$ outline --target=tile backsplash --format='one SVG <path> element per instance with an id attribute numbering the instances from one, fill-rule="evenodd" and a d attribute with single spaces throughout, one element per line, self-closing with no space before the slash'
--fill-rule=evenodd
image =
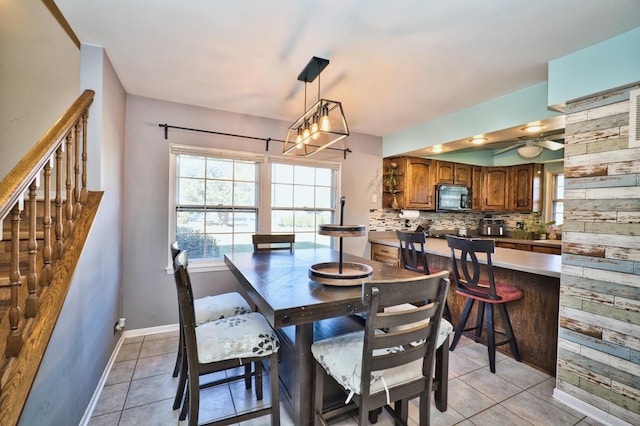
<path id="1" fill-rule="evenodd" d="M 529 215 L 525 213 L 519 214 L 491 214 L 476 212 L 465 213 L 447 212 L 420 211 L 418 218 L 406 220 L 400 217 L 400 210 L 388 209 L 371 209 L 369 213 L 369 231 L 384 231 L 407 230 L 416 229 L 417 226 L 428 220 L 432 220 L 431 229 L 435 231 L 456 231 L 464 227 L 467 231 L 467 235 L 476 235 L 480 220 L 484 217 L 490 217 L 494 219 L 500 219 L 505 221 L 506 235 L 512 234 L 516 227 L 516 222 L 524 221 Z"/>

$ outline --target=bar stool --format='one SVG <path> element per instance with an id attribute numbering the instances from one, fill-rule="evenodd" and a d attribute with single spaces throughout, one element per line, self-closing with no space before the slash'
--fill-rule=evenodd
<path id="1" fill-rule="evenodd" d="M 478 343 L 484 328 L 487 334 L 487 345 L 491 372 L 495 374 L 495 347 L 509 343 L 513 356 L 517 361 L 521 361 L 516 340 L 507 311 L 506 304 L 523 298 L 523 292 L 515 287 L 495 282 L 492 263 L 492 255 L 495 251 L 495 244 L 494 240 L 469 239 L 447 235 L 447 243 L 451 250 L 452 273 L 454 282 L 456 286 L 456 293 L 468 299 L 463 310 L 460 321 L 455 328 L 454 337 L 450 347 L 451 352 L 455 349 L 463 333 Z M 466 328 L 466 323 L 476 300 L 478 301 L 477 320 L 475 326 Z M 505 331 L 496 330 L 494 319 L 494 305 L 497 306 Z M 486 263 L 481 264 L 478 258 L 478 253 L 486 256 Z M 496 343 L 495 333 L 507 338 Z M 481 278 L 481 269 L 485 271 L 487 279 Z"/>
<path id="2" fill-rule="evenodd" d="M 397 230 L 396 234 L 400 244 L 400 258 L 401 266 L 405 269 L 426 274 L 426 275 L 438 273 L 446 269 L 434 268 L 429 268 L 427 260 L 427 256 L 425 251 L 426 237 L 423 232 L 407 232 Z M 451 316 L 448 304 L 445 299 L 443 318 L 451 323 Z M 450 275 L 450 280 L 453 280 Z"/>

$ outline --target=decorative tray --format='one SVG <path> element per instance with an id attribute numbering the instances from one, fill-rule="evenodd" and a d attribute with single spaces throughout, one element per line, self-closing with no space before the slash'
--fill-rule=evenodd
<path id="1" fill-rule="evenodd" d="M 360 285 L 370 278 L 373 272 L 373 268 L 369 265 L 353 262 L 325 262 L 316 264 L 310 267 L 309 272 L 309 278 L 319 283 L 336 286 L 355 286 Z M 340 265 L 342 267 L 340 272 Z"/>
<path id="2" fill-rule="evenodd" d="M 318 234 L 325 235 L 343 237 L 361 236 L 365 235 L 365 225 L 349 225 L 327 224 L 323 224 L 319 226 Z"/>

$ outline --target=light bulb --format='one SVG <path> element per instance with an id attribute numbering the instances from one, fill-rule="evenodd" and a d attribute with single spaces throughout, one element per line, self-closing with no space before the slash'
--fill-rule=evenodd
<path id="1" fill-rule="evenodd" d="M 320 130 L 324 132 L 327 132 L 331 130 L 331 124 L 330 124 L 328 107 L 325 103 L 324 107 L 323 105 L 321 111 L 320 126 Z"/>
<path id="2" fill-rule="evenodd" d="M 312 140 L 316 140 L 319 139 L 320 135 L 318 131 L 318 119 L 317 115 L 314 115 L 312 119 L 311 130 L 310 128 Z"/>
<path id="3" fill-rule="evenodd" d="M 308 144 L 309 140 L 308 141 L 310 134 L 309 123 L 306 121 L 305 120 L 304 126 L 302 138 L 303 138 L 303 142 L 306 144 Z"/>

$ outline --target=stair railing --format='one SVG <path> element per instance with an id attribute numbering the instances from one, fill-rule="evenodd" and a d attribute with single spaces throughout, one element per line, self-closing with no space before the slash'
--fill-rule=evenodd
<path id="1" fill-rule="evenodd" d="M 0 310 L 0 354 L 4 354 L 0 360 L 0 399 L 4 400 L 4 386 L 8 379 L 7 367 L 11 365 L 13 359 L 19 356 L 33 323 L 39 312 L 41 299 L 52 281 L 55 262 L 62 258 L 66 245 L 73 235 L 75 223 L 79 218 L 87 198 L 87 124 L 89 108 L 93 101 L 94 91 L 86 90 L 47 132 L 36 143 L 0 183 L 0 240 L 8 240 L 4 245 L 10 245 L 10 259 L 8 267 L 8 280 L 0 281 L 0 297 L 4 292 L 4 310 Z M 27 232 L 20 230 L 23 218 L 26 222 Z M 26 276 L 22 275 L 20 266 L 26 266 Z M 26 279 L 26 289 L 21 283 Z M 9 295 L 7 304 L 6 293 L 8 289 Z"/>

